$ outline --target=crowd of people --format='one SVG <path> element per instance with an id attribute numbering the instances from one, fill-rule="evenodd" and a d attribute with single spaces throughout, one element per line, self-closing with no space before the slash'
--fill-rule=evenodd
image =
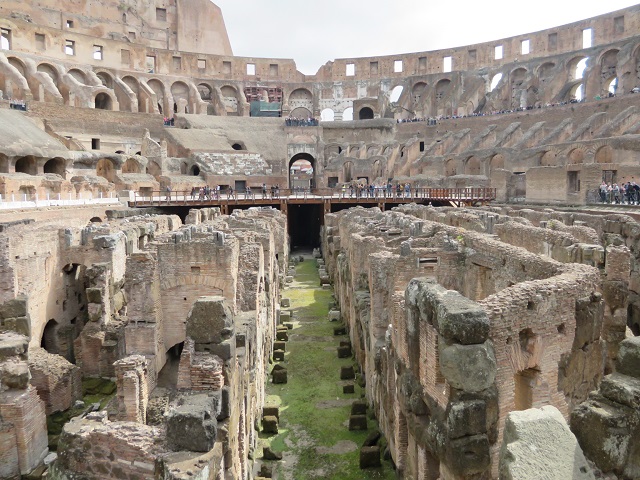
<path id="1" fill-rule="evenodd" d="M 251 199 L 255 198 L 255 194 L 251 187 L 247 186 L 244 191 L 235 191 L 231 185 L 223 188 L 219 185 L 212 187 L 208 186 L 200 187 L 195 186 L 191 189 L 190 196 L 192 200 L 219 200 L 225 196 L 228 199 L 239 199 L 237 198 Z M 261 187 L 261 199 L 280 198 L 280 189 L 279 185 L 273 185 L 268 187 L 264 182 Z M 169 198 L 171 191 L 167 186 L 167 198 Z"/>
<path id="2" fill-rule="evenodd" d="M 23 111 L 27 111 L 27 106 L 25 101 L 23 100 L 11 100 L 10 103 L 10 109 Z"/>
<path id="3" fill-rule="evenodd" d="M 341 197 L 346 198 L 378 198 L 382 197 L 387 198 L 406 198 L 417 197 L 420 193 L 418 188 L 412 186 L 410 182 L 402 183 L 398 182 L 394 184 L 390 182 L 381 185 L 377 185 L 373 183 L 369 184 L 365 184 L 358 182 L 351 182 L 340 187 Z"/>
<path id="4" fill-rule="evenodd" d="M 601 203 L 637 205 L 640 204 L 640 186 L 633 180 L 619 185 L 616 183 L 607 183 L 604 181 L 600 184 L 599 192 Z"/>
<path id="5" fill-rule="evenodd" d="M 287 117 L 285 120 L 285 126 L 300 126 L 304 127 L 311 126 L 318 126 L 319 124 L 318 120 L 312 117 L 306 118 L 291 117 Z"/>
<path id="6" fill-rule="evenodd" d="M 164 117 L 164 126 L 175 126 L 175 121 L 174 117 Z"/>

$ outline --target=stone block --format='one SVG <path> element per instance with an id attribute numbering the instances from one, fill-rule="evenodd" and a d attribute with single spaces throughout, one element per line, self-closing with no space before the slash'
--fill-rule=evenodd
<path id="1" fill-rule="evenodd" d="M 228 386 L 224 386 L 220 392 L 220 404 L 219 413 L 216 417 L 218 421 L 222 421 L 229 418 L 231 409 L 230 400 L 230 389 Z"/>
<path id="2" fill-rule="evenodd" d="M 274 384 L 286 384 L 287 382 L 287 372 L 286 368 L 281 370 L 276 370 L 272 371 L 272 380 Z"/>
<path id="3" fill-rule="evenodd" d="M 486 403 L 481 400 L 468 400 L 470 401 L 451 402 L 447 418 L 447 427 L 448 437 L 453 439 L 476 434 L 486 433 Z"/>
<path id="4" fill-rule="evenodd" d="M 617 372 L 605 377 L 600 384 L 599 393 L 606 398 L 620 404 L 627 406 L 631 408 L 640 410 L 640 380 Z"/>
<path id="5" fill-rule="evenodd" d="M 100 288 L 88 288 L 86 289 L 87 301 L 89 303 L 99 303 L 97 304 L 103 303 L 103 290 Z"/>
<path id="6" fill-rule="evenodd" d="M 292 330 L 293 328 L 293 324 L 291 323 L 283 323 L 283 324 L 288 330 Z"/>
<path id="7" fill-rule="evenodd" d="M 288 341 L 288 334 L 286 330 L 284 331 L 277 331 L 276 334 L 276 338 L 278 341 L 282 341 L 284 342 Z"/>
<path id="8" fill-rule="evenodd" d="M 357 430 L 367 430 L 367 419 L 366 415 L 350 415 L 349 420 L 349 427 L 348 427 L 350 431 Z"/>
<path id="9" fill-rule="evenodd" d="M 263 447 L 263 458 L 266 460 L 282 460 L 283 456 L 282 452 L 275 452 L 269 447 Z"/>
<path id="10" fill-rule="evenodd" d="M 208 297 L 201 297 L 196 300 L 188 314 L 186 325 L 186 336 L 192 338 L 196 344 L 203 343 L 211 343 L 218 344 L 230 338 L 234 331 L 234 320 L 233 315 L 224 298 L 220 296 L 210 296 Z"/>
<path id="11" fill-rule="evenodd" d="M 359 401 L 354 401 L 351 406 L 351 415 L 366 415 L 368 407 L 367 403 L 365 401 L 357 400 Z"/>
<path id="12" fill-rule="evenodd" d="M 290 307 L 290 299 L 288 298 L 282 298 L 280 302 L 281 307 L 287 308 Z"/>
<path id="13" fill-rule="evenodd" d="M 465 297 L 458 292 L 449 290 L 442 295 L 436 309 L 436 315 L 439 333 L 449 341 L 466 345 L 483 343 L 488 339 L 489 333 L 489 320 L 486 313 L 479 304 Z"/>
<path id="14" fill-rule="evenodd" d="M 467 478 L 475 475 L 480 476 L 486 474 L 490 466 L 490 446 L 487 435 L 476 435 L 472 436 L 468 436 L 457 439 L 450 440 L 448 444 L 446 453 L 447 465 L 451 472 L 462 477 Z"/>
<path id="15" fill-rule="evenodd" d="M 272 466 L 265 463 L 264 462 L 261 466 L 259 473 L 259 476 L 265 478 L 273 478 L 273 470 Z"/>
<path id="16" fill-rule="evenodd" d="M 640 337 L 632 337 L 624 340 L 620 343 L 619 348 L 617 362 L 617 368 L 618 372 L 634 377 L 640 378 Z"/>
<path id="17" fill-rule="evenodd" d="M 593 395 L 590 399 L 576 407 L 571 414 L 570 422 L 571 431 L 575 434 L 584 453 L 602 472 L 623 471 L 628 459 L 630 447 L 629 440 L 632 436 L 632 432 L 637 432 L 637 416 L 634 421 L 635 410 L 607 399 L 598 395 Z"/>
<path id="18" fill-rule="evenodd" d="M 263 432 L 269 434 L 278 434 L 278 418 L 274 416 L 264 416 L 262 422 Z"/>
<path id="19" fill-rule="evenodd" d="M 376 446 L 369 446 L 365 447 L 362 447 L 360 451 L 359 464 L 361 469 L 376 468 L 381 466 L 380 453 L 380 447 Z"/>
<path id="20" fill-rule="evenodd" d="M 289 275 L 285 277 L 285 283 L 289 284 L 292 283 L 293 283 L 293 276 Z"/>
<path id="21" fill-rule="evenodd" d="M 330 310 L 328 314 L 328 320 L 332 322 L 341 320 L 341 312 L 338 310 Z"/>
<path id="22" fill-rule="evenodd" d="M 320 278 L 320 286 L 327 285 L 331 284 L 330 283 L 330 278 L 326 275 L 321 275 Z"/>
<path id="23" fill-rule="evenodd" d="M 13 318 L 6 318 L 4 321 L 4 329 L 29 337 L 31 334 L 31 326 L 30 322 L 29 317 L 17 317 Z"/>
<path id="24" fill-rule="evenodd" d="M 27 316 L 27 302 L 26 298 L 22 297 L 17 297 L 19 298 L 12 299 L 0 304 L 0 319 L 13 318 L 18 317 L 22 317 Z"/>
<path id="25" fill-rule="evenodd" d="M 281 310 L 280 313 L 280 322 L 282 323 L 291 321 L 291 312 L 287 310 Z"/>
<path id="26" fill-rule="evenodd" d="M 362 446 L 365 447 L 369 447 L 377 445 L 378 442 L 382 436 L 382 434 L 379 429 L 375 429 L 375 430 L 370 432 L 367 436 L 363 442 Z"/>
<path id="27" fill-rule="evenodd" d="M 351 365 L 347 366 L 342 366 L 341 368 L 340 375 L 340 379 L 343 380 L 351 380 L 355 379 L 355 374 L 354 367 Z"/>
<path id="28" fill-rule="evenodd" d="M 334 327 L 333 331 L 335 336 L 346 335 L 346 326 L 342 325 L 343 326 Z"/>
<path id="29" fill-rule="evenodd" d="M 589 466 L 577 441 L 560 412 L 555 407 L 547 406 L 540 409 L 531 409 L 509 413 L 506 420 L 500 457 L 500 478 L 506 480 L 537 480 L 543 478 L 554 479 L 595 480 L 594 474 Z"/>
<path id="30" fill-rule="evenodd" d="M 331 290 L 332 288 L 333 287 L 329 284 L 325 284 L 321 286 L 322 290 Z"/>
<path id="31" fill-rule="evenodd" d="M 29 381 L 31 377 L 28 365 L 26 361 L 15 360 L 11 360 L 4 363 L 2 369 L 0 369 L 0 384 L 9 388 L 24 390 L 29 386 Z"/>
<path id="32" fill-rule="evenodd" d="M 167 437 L 168 447 L 175 452 L 185 450 L 197 452 L 207 452 L 212 449 L 217 437 L 217 422 L 215 412 L 216 408 L 213 397 L 205 394 L 185 395 L 178 404 L 170 408 L 167 418 Z"/>
<path id="33" fill-rule="evenodd" d="M 455 344 L 447 346 L 444 342 L 440 344 L 440 368 L 442 374 L 452 387 L 467 392 L 479 392 L 488 388 L 494 383 L 496 372 L 496 363 L 494 351 L 491 343 L 487 341 L 483 344 L 473 345 L 465 345 Z"/>
<path id="34" fill-rule="evenodd" d="M 284 361 L 285 359 L 285 352 L 281 350 L 275 350 L 272 356 L 274 361 Z"/>
<path id="35" fill-rule="evenodd" d="M 343 386 L 343 394 L 351 394 L 355 393 L 355 386 L 353 383 L 349 383 L 344 385 Z"/>
<path id="36" fill-rule="evenodd" d="M 0 361 L 4 360 L 10 357 L 17 356 L 23 356 L 27 354 L 29 340 L 28 337 L 23 335 L 12 332 L 0 333 Z"/>
<path id="37" fill-rule="evenodd" d="M 262 411 L 263 416 L 272 416 L 276 417 L 279 422 L 279 407 L 275 406 L 266 406 L 268 407 L 263 407 L 263 413 Z"/>
<path id="38" fill-rule="evenodd" d="M 286 342 L 282 341 L 275 341 L 273 345 L 274 351 L 276 350 L 280 350 L 284 352 L 286 351 Z"/>
<path id="39" fill-rule="evenodd" d="M 352 352 L 351 351 L 351 347 L 347 346 L 341 346 L 337 347 L 337 354 L 338 358 L 347 358 L 351 357 Z"/>

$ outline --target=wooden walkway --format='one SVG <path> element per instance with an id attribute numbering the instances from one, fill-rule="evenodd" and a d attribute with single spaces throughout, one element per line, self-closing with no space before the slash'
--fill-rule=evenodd
<path id="1" fill-rule="evenodd" d="M 144 207 L 220 207 L 223 214 L 227 214 L 235 207 L 272 206 L 287 212 L 287 205 L 318 204 L 324 205 L 324 212 L 331 212 L 332 204 L 343 208 L 350 205 L 377 206 L 384 210 L 400 204 L 412 203 L 441 205 L 446 204 L 459 207 L 483 205 L 496 199 L 496 188 L 417 188 L 408 193 L 397 194 L 393 191 L 390 196 L 382 189 L 375 192 L 373 196 L 351 194 L 347 191 L 331 189 L 314 189 L 310 191 L 295 191 L 282 188 L 277 195 L 272 195 L 269 190 L 265 196 L 260 192 L 245 193 L 239 192 L 232 195 L 225 192 L 217 196 L 213 195 L 206 197 L 192 196 L 190 192 L 152 192 L 147 196 L 135 195 L 129 203 L 131 207 L 139 208 Z"/>

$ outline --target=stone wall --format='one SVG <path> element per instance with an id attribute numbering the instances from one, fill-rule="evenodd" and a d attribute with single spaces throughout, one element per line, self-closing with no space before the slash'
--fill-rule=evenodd
<path id="1" fill-rule="evenodd" d="M 613 290 L 624 292 L 628 283 L 629 250 L 601 244 L 595 231 L 579 225 L 562 227 L 536 226 L 515 217 L 493 215 L 484 211 L 435 209 L 413 205 L 383 213 L 376 209 L 355 209 L 327 215 L 323 235 L 323 252 L 366 384 L 367 395 L 389 440 L 394 461 L 411 479 L 440 474 L 444 478 L 471 478 L 475 475 L 496 475 L 499 447 L 507 412 L 552 404 L 567 418 L 572 411 L 614 366 L 607 358 L 615 358 L 624 320 L 619 317 L 625 296 L 610 295 Z M 504 239 L 485 234 L 490 229 Z M 598 242 L 590 245 L 580 243 L 586 239 Z M 461 451 L 469 453 L 466 461 L 462 459 Z"/>

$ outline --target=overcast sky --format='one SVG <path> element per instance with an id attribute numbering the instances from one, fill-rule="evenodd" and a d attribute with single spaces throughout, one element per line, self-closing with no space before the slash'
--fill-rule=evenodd
<path id="1" fill-rule="evenodd" d="M 472 44 L 536 31 L 569 23 L 634 5 L 638 1 L 610 0 L 536 0 L 532 2 L 519 2 L 511 0 L 224 0 L 213 0 L 222 10 L 234 55 L 273 58 L 291 58 L 296 61 L 298 70 L 306 74 L 315 74 L 320 66 L 333 59 L 426 51 Z"/>

